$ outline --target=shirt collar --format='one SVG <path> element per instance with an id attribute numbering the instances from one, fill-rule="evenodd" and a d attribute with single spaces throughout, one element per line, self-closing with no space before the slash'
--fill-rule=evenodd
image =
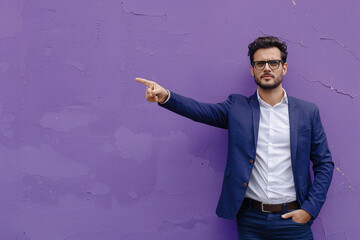
<path id="1" fill-rule="evenodd" d="M 274 107 L 281 104 L 288 104 L 288 97 L 286 92 L 285 89 L 282 89 L 284 93 L 284 95 L 280 102 L 273 106 L 270 105 L 263 100 L 261 98 L 257 89 L 256 93 L 257 91 L 257 97 L 259 102 L 261 106 L 267 106 Z"/>

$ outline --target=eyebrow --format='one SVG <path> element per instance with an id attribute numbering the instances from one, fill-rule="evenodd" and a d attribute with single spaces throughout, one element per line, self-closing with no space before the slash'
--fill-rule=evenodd
<path id="1" fill-rule="evenodd" d="M 277 61 L 278 60 L 282 60 L 280 59 L 271 59 L 267 60 L 253 60 L 253 62 L 265 61 L 269 61 L 276 60 Z"/>

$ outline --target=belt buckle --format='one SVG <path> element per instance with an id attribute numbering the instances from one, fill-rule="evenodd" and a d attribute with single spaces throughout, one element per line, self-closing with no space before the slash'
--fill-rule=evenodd
<path id="1" fill-rule="evenodd" d="M 267 213 L 272 213 L 272 211 L 268 211 L 264 210 L 264 203 L 261 203 L 261 208 L 262 212 Z"/>

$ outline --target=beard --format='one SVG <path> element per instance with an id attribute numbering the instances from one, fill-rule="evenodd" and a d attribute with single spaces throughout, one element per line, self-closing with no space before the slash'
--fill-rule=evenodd
<path id="1" fill-rule="evenodd" d="M 261 89 L 266 90 L 271 90 L 277 88 L 282 82 L 282 76 L 278 76 L 277 78 L 273 75 L 269 74 L 267 74 L 272 76 L 274 80 L 274 83 L 270 84 L 265 84 L 261 82 L 261 77 L 263 76 L 260 76 L 260 78 L 255 76 L 254 77 L 255 82 Z"/>

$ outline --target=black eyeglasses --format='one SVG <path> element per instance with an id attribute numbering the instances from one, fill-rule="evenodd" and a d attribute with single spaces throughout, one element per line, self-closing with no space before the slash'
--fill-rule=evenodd
<path id="1" fill-rule="evenodd" d="M 267 61 L 254 61 L 250 64 L 258 70 L 263 70 L 265 68 L 266 64 L 266 62 L 269 66 L 271 70 L 275 70 L 279 68 L 280 64 L 284 64 L 284 61 L 280 60 L 271 60 Z"/>

